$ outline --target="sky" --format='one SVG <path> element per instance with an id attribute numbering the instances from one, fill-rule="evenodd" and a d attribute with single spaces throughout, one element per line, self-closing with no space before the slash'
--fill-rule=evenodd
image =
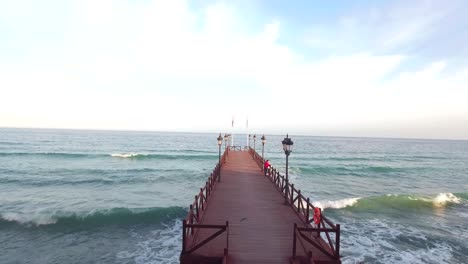
<path id="1" fill-rule="evenodd" d="M 259 0 L 217 1 L 84 0 L 70 1 L 0 0 L 0 127 L 22 127 L 212 132 L 294 134 L 324 136 L 345 136 L 468 139 L 468 1 L 298 1 Z M 230 127 L 234 116 L 234 128 Z"/>

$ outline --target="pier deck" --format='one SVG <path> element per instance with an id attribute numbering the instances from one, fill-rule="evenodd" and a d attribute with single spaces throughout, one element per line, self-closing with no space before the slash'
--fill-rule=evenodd
<path id="1" fill-rule="evenodd" d="M 228 157 L 222 165 L 220 170 L 221 178 L 207 200 L 203 214 L 200 218 L 200 224 L 223 225 L 229 221 L 229 231 L 218 236 L 195 251 L 190 255 L 181 258 L 181 263 L 210 263 L 209 258 L 203 259 L 203 257 L 217 257 L 222 259 L 224 248 L 228 247 L 228 253 L 224 260 L 230 264 L 251 263 L 291 263 L 293 241 L 294 223 L 299 227 L 309 227 L 290 205 L 285 205 L 285 198 L 269 178 L 265 177 L 259 166 L 248 151 L 230 151 Z M 305 257 L 308 250 L 312 252 L 314 263 L 340 263 L 337 259 L 331 258 L 315 248 L 304 244 L 297 239 L 297 257 L 295 263 L 301 263 L 300 259 Z M 212 235 L 214 231 L 210 229 L 198 229 L 192 240 L 187 243 L 194 245 L 201 242 Z M 311 236 L 315 242 L 326 247 L 324 240 L 319 237 Z"/>

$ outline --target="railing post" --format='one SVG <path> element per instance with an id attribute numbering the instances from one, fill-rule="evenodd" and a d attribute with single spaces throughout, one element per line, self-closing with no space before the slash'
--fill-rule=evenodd
<path id="1" fill-rule="evenodd" d="M 336 248 L 335 253 L 336 254 L 335 257 L 338 258 L 339 258 L 340 254 L 339 251 L 340 253 L 340 224 L 336 224 L 336 231 L 335 240 L 336 238 L 335 245 L 335 250 Z"/>
<path id="2" fill-rule="evenodd" d="M 290 196 L 290 202 L 292 205 L 293 201 L 294 188 L 294 184 L 291 185 Z"/>
<path id="3" fill-rule="evenodd" d="M 182 244 L 182 255 L 185 254 L 186 250 L 186 222 L 184 218 L 183 223 L 183 227 L 182 242 L 183 246 Z"/>
<path id="4" fill-rule="evenodd" d="M 298 200 L 297 198 L 298 204 L 297 209 L 298 207 L 298 212 L 301 212 L 301 209 L 300 208 L 302 204 L 301 195 L 301 190 L 298 190 Z M 302 212 L 303 214 L 303 209 Z"/>
<path id="5" fill-rule="evenodd" d="M 200 196 L 201 200 L 201 209 L 204 210 L 204 197 L 205 199 L 203 192 L 203 188 L 200 188 L 200 192 L 201 198 Z"/>
<path id="6" fill-rule="evenodd" d="M 229 247 L 229 221 L 226 221 L 226 225 L 227 239 L 226 244 L 228 249 Z"/>
<path id="7" fill-rule="evenodd" d="M 283 177 L 283 185 L 285 194 L 284 195 L 285 199 L 284 203 L 285 201 L 285 204 L 288 204 L 289 193 L 288 192 L 288 180 L 285 180 Z"/>
<path id="8" fill-rule="evenodd" d="M 293 253 L 292 258 L 293 256 L 293 260 L 295 260 L 296 254 L 296 239 L 297 239 L 296 237 L 297 223 L 294 223 L 293 236 Z"/>
<path id="9" fill-rule="evenodd" d="M 190 224 L 193 224 L 193 206 L 191 203 L 190 207 L 190 211 L 191 215 L 189 221 Z M 190 227 L 190 232 L 193 236 L 194 231 L 193 227 Z"/>
<path id="10" fill-rule="evenodd" d="M 200 220 L 199 217 L 199 210 L 198 201 L 198 197 L 196 194 L 195 198 L 195 202 L 196 216 L 197 222 L 198 224 Z"/>
<path id="11" fill-rule="evenodd" d="M 307 224 L 309 224 L 309 218 L 310 216 L 309 217 L 310 212 L 309 209 L 310 211 L 309 207 L 310 203 L 310 199 L 308 197 L 307 200 L 307 206 L 305 219 Z"/>
<path id="12" fill-rule="evenodd" d="M 320 217 L 318 227 L 319 229 L 321 226 L 321 221 L 322 223 L 321 219 L 322 211 L 321 213 L 321 208 L 319 208 L 320 215 L 319 213 Z M 318 231 L 317 233 L 317 237 L 320 237 L 320 233 L 322 232 Z M 314 213 L 315 215 L 315 212 Z"/>

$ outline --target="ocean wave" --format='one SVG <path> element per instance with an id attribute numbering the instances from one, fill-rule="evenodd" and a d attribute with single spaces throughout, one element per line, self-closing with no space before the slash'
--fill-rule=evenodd
<path id="1" fill-rule="evenodd" d="M 348 208 L 351 210 L 363 210 L 386 209 L 391 208 L 406 209 L 429 208 L 439 208 L 461 203 L 462 199 L 451 193 L 440 193 L 434 196 L 401 195 L 394 195 L 390 194 L 382 196 L 359 198 L 350 198 L 332 201 L 321 201 L 313 202 L 314 205 L 323 209 L 327 208 L 334 209 Z"/>
<path id="2" fill-rule="evenodd" d="M 344 264 L 359 263 L 426 263 L 430 260 L 434 263 L 459 263 L 454 261 L 454 248 L 448 243 L 435 239 L 431 239 L 430 234 L 426 234 L 415 228 L 395 221 L 391 221 L 380 219 L 364 219 L 351 225 L 343 225 L 343 232 L 346 232 L 346 239 L 342 239 L 342 252 L 343 256 L 342 260 Z"/>
<path id="3" fill-rule="evenodd" d="M 141 241 L 138 242 L 135 250 L 130 251 L 130 250 L 121 251 L 117 253 L 116 257 L 127 262 L 142 263 L 162 263 L 173 264 L 179 263 L 179 255 L 181 250 L 182 240 L 182 221 L 175 220 L 171 225 L 164 225 L 165 229 L 158 229 L 150 232 L 150 234 L 141 238 Z"/>
<path id="4" fill-rule="evenodd" d="M 144 157 L 148 155 L 148 154 L 129 153 L 114 153 L 116 154 L 111 154 L 112 157 L 127 158 Z"/>
<path id="5" fill-rule="evenodd" d="M 338 209 L 347 207 L 352 206 L 356 204 L 360 198 L 359 197 L 357 198 L 350 198 L 332 201 L 321 201 L 313 202 L 313 205 L 316 207 L 323 208 L 321 209 L 331 208 Z"/>
<path id="6" fill-rule="evenodd" d="M 68 158 L 77 158 L 95 156 L 101 156 L 103 155 L 96 154 L 76 153 L 72 153 L 52 152 L 2 152 L 1 154 L 0 152 L 0 157 L 5 156 L 43 156 L 47 157 Z"/>
<path id="7" fill-rule="evenodd" d="M 0 145 L 6 145 L 11 146 L 22 145 L 25 143 L 20 142 L 16 142 L 4 141 L 0 141 Z"/>
<path id="8" fill-rule="evenodd" d="M 415 167 L 410 167 L 406 168 L 385 166 L 368 166 L 358 167 L 354 166 L 349 167 L 341 166 L 305 166 L 297 168 L 299 173 L 314 174 L 321 174 L 344 175 L 358 175 L 381 174 L 398 173 L 415 170 L 420 170 L 423 168 Z"/>
<path id="9" fill-rule="evenodd" d="M 177 154 L 165 153 L 143 153 L 127 152 L 107 154 L 93 153 L 77 153 L 55 152 L 1 152 L 0 157 L 20 156 L 33 157 L 60 158 L 103 158 L 107 157 L 127 159 L 169 159 L 173 160 L 180 159 L 215 159 L 219 157 L 214 154 L 189 154 L 191 153 L 184 154 L 180 154 L 176 151 L 173 152 Z"/>
<path id="10" fill-rule="evenodd" d="M 442 207 L 446 205 L 447 204 L 454 203 L 459 204 L 461 200 L 460 198 L 451 193 L 439 193 L 436 197 L 432 199 L 432 202 L 434 206 L 438 207 Z"/>
<path id="11" fill-rule="evenodd" d="M 344 167 L 328 166 L 316 166 L 314 167 L 301 167 L 297 168 L 297 172 L 301 173 L 312 174 L 330 174 L 343 175 L 348 174 L 352 172 L 352 169 Z M 295 171 L 296 168 L 293 167 L 289 170 Z"/>
<path id="12" fill-rule="evenodd" d="M 152 208 L 116 208 L 101 210 L 97 210 L 85 212 L 59 212 L 45 213 L 41 212 L 28 214 L 24 213 L 6 212 L 0 214 L 0 226 L 4 225 L 19 224 L 28 227 L 53 226 L 58 227 L 80 227 L 87 228 L 95 226 L 120 225 L 145 224 L 155 224 L 176 218 L 181 218 L 186 214 L 186 210 L 181 207 L 154 207 Z"/>
<path id="13" fill-rule="evenodd" d="M 115 158 L 130 159 L 213 159 L 217 158 L 217 155 L 207 155 L 185 154 L 158 154 L 140 153 L 136 153 L 131 152 L 127 153 L 116 153 L 110 154 L 110 156 Z"/>
<path id="14" fill-rule="evenodd" d="M 49 186 L 54 186 L 77 185 L 98 185 L 121 184 L 136 184 L 152 182 L 168 182 L 172 180 L 170 177 L 160 176 L 148 178 L 146 177 L 134 177 L 128 178 L 124 177 L 106 178 L 84 179 L 80 179 L 76 180 L 72 178 L 68 179 L 61 179 L 57 180 L 49 179 L 4 179 L 0 178 L 0 184 L 15 184 L 23 186 L 32 186 L 36 187 Z"/>

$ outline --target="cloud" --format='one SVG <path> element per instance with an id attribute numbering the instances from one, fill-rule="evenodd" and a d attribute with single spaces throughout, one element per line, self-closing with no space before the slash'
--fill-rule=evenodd
<path id="1" fill-rule="evenodd" d="M 444 55 L 453 55 L 458 50 L 450 50 L 454 47 L 463 48 L 452 41 L 455 39 L 468 40 L 468 33 L 465 29 L 468 25 L 465 15 L 467 8 L 466 4 L 462 1 L 441 2 L 437 1 L 395 1 L 386 3 L 373 4 L 350 10 L 339 17 L 325 24 L 319 23 L 309 26 L 307 32 L 304 36 L 304 42 L 311 47 L 327 51 L 350 52 L 360 52 L 364 50 L 380 54 L 397 53 L 404 55 L 419 55 L 439 59 Z"/>
<path id="2" fill-rule="evenodd" d="M 467 67 L 448 71 L 451 65 L 449 60 L 429 61 L 410 70 L 402 67 L 414 58 L 404 52 L 389 52 L 385 54 L 369 49 L 343 52 L 338 48 L 346 43 L 337 43 L 337 53 L 323 53 L 313 62 L 304 50 L 300 51 L 283 39 L 287 23 L 277 19 L 266 20 L 259 26 L 250 27 L 236 8 L 226 3 L 220 3 L 194 8 L 185 1 L 130 2 L 126 1 L 76 1 L 59 10 L 39 9 L 31 13 L 30 22 L 48 16 L 50 22 L 66 16 L 64 23 L 55 30 L 62 33 L 40 39 L 26 27 L 8 28 L 24 37 L 8 37 L 11 42 L 22 42 L 32 55 L 20 60 L 13 55 L 12 62 L 0 62 L 0 85 L 3 95 L 0 99 L 0 126 L 66 127 L 73 128 L 214 131 L 228 129 L 233 114 L 239 119 L 248 116 L 251 129 L 259 132 L 264 131 L 312 133 L 375 136 L 385 134 L 382 130 L 371 130 L 376 127 L 401 127 L 392 132 L 396 136 L 415 136 L 424 137 L 424 133 L 404 132 L 403 126 L 414 120 L 427 124 L 454 117 L 458 120 L 467 113 Z M 406 43 L 413 33 L 434 22 L 422 23 L 402 36 L 390 34 L 395 43 Z M 351 18 L 339 22 L 351 32 L 362 27 L 362 21 Z M 457 137 L 461 135 L 442 129 L 438 132 L 431 133 L 431 137 Z M 56 48 L 33 50 L 36 40 L 50 44 Z M 379 10 L 374 10 L 369 19 L 379 20 L 382 16 Z M 4 16 L 2 20 L 17 24 L 19 19 Z M 0 56 L 17 50 L 10 47 L 0 52 Z"/>

